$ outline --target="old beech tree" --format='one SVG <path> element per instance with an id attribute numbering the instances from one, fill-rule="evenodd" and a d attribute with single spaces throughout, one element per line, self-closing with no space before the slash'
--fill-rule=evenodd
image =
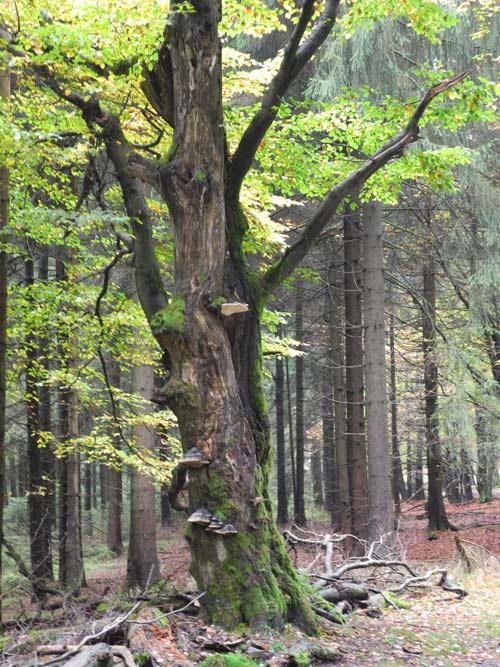
<path id="1" fill-rule="evenodd" d="M 91 131 L 99 136 L 114 167 L 133 232 L 136 285 L 141 305 L 165 357 L 165 396 L 178 419 L 184 452 L 196 446 L 211 463 L 189 473 L 189 510 L 205 507 L 238 530 L 237 534 L 223 538 L 191 523 L 187 531 L 192 557 L 191 570 L 201 591 L 207 591 L 201 602 L 210 621 L 232 628 L 239 624 L 280 626 L 289 619 L 314 632 L 315 620 L 288 557 L 272 516 L 268 488 L 271 454 L 268 421 L 263 393 L 260 319 L 265 302 L 274 289 L 291 274 L 315 242 L 342 202 L 359 190 L 371 175 L 401 154 L 418 136 L 420 119 L 431 100 L 462 77 L 430 88 L 404 129 L 342 181 L 334 186 L 304 228 L 301 237 L 269 266 L 256 273 L 248 268 L 243 245 L 248 225 L 238 199 L 242 183 L 253 164 L 256 151 L 276 117 L 283 95 L 331 32 L 341 1 L 304 1 L 283 53 L 281 64 L 233 154 L 228 154 L 223 118 L 221 44 L 217 28 L 223 11 L 221 0 L 192 0 L 187 11 L 186 3 L 173 1 L 155 66 L 144 74 L 143 90 L 151 106 L 173 128 L 173 150 L 158 164 L 140 157 L 128 142 L 117 116 L 110 113 L 98 96 L 82 96 L 58 80 L 48 67 L 40 66 L 38 74 L 57 95 L 78 108 Z M 168 299 L 152 239 L 152 219 L 144 196 L 143 179 L 154 186 L 168 206 L 173 226 L 175 257 L 173 294 Z M 220 305 L 231 301 L 247 304 L 247 311 L 224 317 Z"/>

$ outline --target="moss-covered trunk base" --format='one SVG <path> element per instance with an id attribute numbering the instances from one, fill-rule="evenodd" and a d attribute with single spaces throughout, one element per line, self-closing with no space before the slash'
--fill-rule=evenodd
<path id="1" fill-rule="evenodd" d="M 311 634 L 315 634 L 317 630 L 316 621 L 300 582 L 287 554 L 282 538 L 272 520 L 262 517 L 256 527 L 228 538 L 207 533 L 199 526 L 190 526 L 187 531 L 187 537 L 192 549 L 193 556 L 191 571 L 201 590 L 207 591 L 203 601 L 204 614 L 211 622 L 229 629 L 243 625 L 258 629 L 269 627 L 281 629 L 287 621 L 295 623 Z"/>

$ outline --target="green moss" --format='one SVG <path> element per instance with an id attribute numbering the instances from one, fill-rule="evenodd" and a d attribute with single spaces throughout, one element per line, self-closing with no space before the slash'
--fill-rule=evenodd
<path id="1" fill-rule="evenodd" d="M 258 663 L 251 659 L 243 655 L 238 654 L 230 655 L 216 654 L 207 658 L 202 662 L 200 667 L 258 667 Z"/>
<path id="2" fill-rule="evenodd" d="M 137 667 L 153 667 L 153 662 L 150 654 L 146 652 L 139 652 L 133 654 L 134 661 Z"/>
<path id="3" fill-rule="evenodd" d="M 96 614 L 104 615 L 108 612 L 110 608 L 110 604 L 107 602 L 101 602 L 96 608 L 95 610 Z"/>
<path id="4" fill-rule="evenodd" d="M 165 383 L 161 390 L 161 393 L 168 398 L 178 401 L 180 399 L 192 406 L 196 406 L 197 402 L 193 388 L 193 386 L 189 383 L 176 378 L 172 378 Z"/>
<path id="5" fill-rule="evenodd" d="M 199 170 L 194 173 L 194 179 L 197 183 L 201 184 L 205 182 L 207 178 L 207 174 L 203 171 Z"/>
<path id="6" fill-rule="evenodd" d="M 389 591 L 384 591 L 384 597 L 388 600 L 391 605 L 395 606 L 399 609 L 411 609 L 411 604 L 407 601 L 400 598 L 393 593 Z"/>
<path id="7" fill-rule="evenodd" d="M 207 487 L 208 495 L 208 501 L 209 509 L 215 513 L 220 520 L 227 520 L 233 518 L 238 508 L 235 503 L 231 500 L 222 481 L 215 473 L 211 472 Z"/>
<path id="8" fill-rule="evenodd" d="M 227 300 L 224 296 L 220 296 L 213 299 L 211 299 L 209 307 L 213 312 L 218 311 L 218 310 L 223 304 L 227 302 Z"/>
<path id="9" fill-rule="evenodd" d="M 174 295 L 167 307 L 157 312 L 153 317 L 151 321 L 151 328 L 154 334 L 158 335 L 164 332 L 172 332 L 181 333 L 184 331 L 185 321 L 185 301 L 183 297 L 179 295 Z"/>
<path id="10" fill-rule="evenodd" d="M 311 665 L 311 661 L 310 654 L 306 651 L 296 652 L 291 654 L 291 655 L 295 662 L 296 667 L 307 667 Z"/>

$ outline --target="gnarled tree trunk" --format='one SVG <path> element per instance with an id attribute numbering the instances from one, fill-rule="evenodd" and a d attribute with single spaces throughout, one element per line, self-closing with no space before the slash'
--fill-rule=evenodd
<path id="1" fill-rule="evenodd" d="M 285 619 L 297 621 L 311 631 L 316 623 L 272 518 L 268 489 L 271 449 L 262 382 L 262 356 L 260 346 L 260 320 L 265 301 L 276 287 L 292 273 L 316 241 L 342 202 L 388 161 L 399 156 L 418 135 L 420 119 L 431 100 L 453 82 L 434 86 L 421 101 L 407 126 L 341 182 L 334 185 L 296 240 L 263 273 L 253 272 L 245 258 L 243 243 L 248 226 L 238 201 L 241 185 L 290 85 L 324 43 L 335 22 L 340 0 L 326 0 L 320 17 L 315 18 L 316 0 L 304 0 L 278 69 L 232 156 L 228 156 L 222 109 L 222 65 L 218 26 L 222 10 L 221 0 L 191 0 L 188 12 L 183 2 L 172 2 L 170 18 L 154 69 L 145 72 L 144 90 L 152 106 L 174 130 L 173 149 L 167 159 L 152 165 L 143 161 L 140 169 L 166 200 L 173 222 L 175 257 L 173 295 L 168 305 L 152 239 L 152 221 L 136 170 L 137 160 L 115 115 L 103 110 L 96 95 L 85 99 L 56 82 L 44 69 L 39 72 L 58 95 L 79 108 L 91 130 L 103 139 L 122 191 L 133 232 L 136 285 L 143 310 L 166 357 L 166 399 L 177 416 L 184 452 L 195 447 L 207 457 L 208 465 L 189 471 L 189 501 L 191 511 L 204 506 L 221 520 L 232 524 L 238 532 L 224 537 L 192 522 L 186 531 L 192 554 L 191 570 L 200 589 L 206 591 L 201 603 L 210 621 L 234 628 L 240 624 L 281 626 Z M 234 301 L 246 304 L 249 310 L 226 317 L 220 304 Z M 366 505 L 364 489 L 356 501 Z M 360 440 L 358 462 L 362 461 L 364 451 Z"/>

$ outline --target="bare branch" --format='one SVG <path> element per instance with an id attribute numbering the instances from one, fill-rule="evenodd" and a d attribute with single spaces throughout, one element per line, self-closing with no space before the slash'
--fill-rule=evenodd
<path id="1" fill-rule="evenodd" d="M 316 241 L 327 224 L 345 198 L 362 187 L 369 178 L 394 158 L 400 157 L 411 143 L 417 140 L 419 133 L 419 122 L 428 106 L 435 97 L 460 82 L 470 74 L 470 69 L 448 80 L 444 81 L 430 88 L 420 102 L 405 129 L 392 138 L 376 153 L 342 181 L 332 188 L 316 212 L 306 225 L 301 237 L 285 251 L 281 258 L 273 264 L 263 277 L 262 284 L 263 291 L 267 295 L 290 275 Z"/>
<path id="2" fill-rule="evenodd" d="M 239 191 L 242 181 L 250 168 L 257 150 L 264 136 L 276 117 L 284 95 L 297 76 L 318 50 L 332 30 L 335 22 L 340 0 L 327 0 L 324 11 L 314 29 L 301 46 L 300 43 L 311 22 L 314 12 L 315 0 L 305 0 L 298 21 L 286 47 L 280 67 L 265 93 L 259 110 L 254 116 L 242 137 L 230 163 L 229 170 L 229 183 L 231 191 L 235 194 Z"/>

